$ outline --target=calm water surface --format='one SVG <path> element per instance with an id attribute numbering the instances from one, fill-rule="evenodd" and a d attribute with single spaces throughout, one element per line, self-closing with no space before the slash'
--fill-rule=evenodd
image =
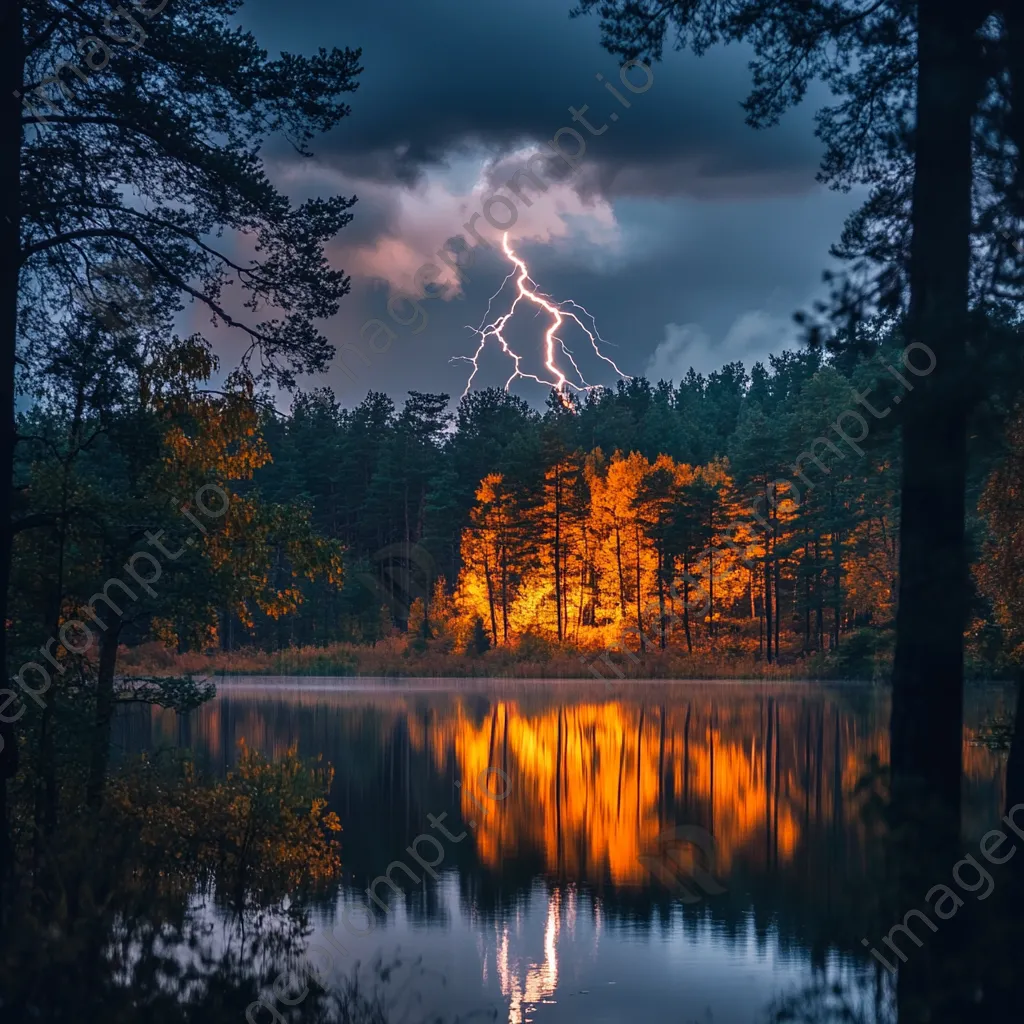
<path id="1" fill-rule="evenodd" d="M 186 743 L 209 770 L 223 773 L 237 757 L 239 739 L 272 757 L 296 745 L 301 756 L 321 755 L 336 768 L 331 804 L 343 822 L 344 882 L 315 908 L 314 923 L 346 949 L 333 960 L 339 974 L 379 956 L 402 959 L 389 998 L 415 1021 L 443 1018 L 508 1022 L 750 1022 L 771 1020 L 775 1001 L 828 978 L 853 986 L 862 1001 L 882 1003 L 888 986 L 860 944 L 873 925 L 881 825 L 871 813 L 870 788 L 858 785 L 887 754 L 888 698 L 883 690 L 851 685 L 728 683 L 606 683 L 484 680 L 250 679 L 218 683 L 218 697 L 185 720 L 157 709 L 124 717 L 118 741 L 129 751 Z M 978 836 L 999 816 L 1004 757 L 968 741 L 981 718 L 1004 705 L 999 690 L 972 695 L 965 749 L 967 832 Z M 391 909 L 367 932 L 366 888 L 390 867 L 397 893 L 380 880 L 374 890 Z M 438 876 L 435 881 L 407 850 L 423 834 L 415 849 Z M 713 864 L 698 849 L 705 835 L 714 836 Z"/>

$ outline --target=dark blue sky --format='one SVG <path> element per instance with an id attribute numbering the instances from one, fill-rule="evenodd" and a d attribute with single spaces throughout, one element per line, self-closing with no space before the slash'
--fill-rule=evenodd
<path id="1" fill-rule="evenodd" d="M 241 17 L 268 49 L 308 52 L 320 45 L 362 47 L 364 71 L 348 117 L 332 135 L 317 141 L 314 161 L 299 161 L 281 146 L 267 149 L 272 177 L 295 199 L 335 192 L 358 195 L 354 221 L 338 238 L 331 258 L 353 276 L 353 291 L 326 332 L 340 350 L 327 380 L 346 406 L 360 400 L 369 388 L 385 390 L 400 400 L 409 388 L 461 394 L 468 367 L 449 358 L 472 351 L 475 342 L 465 325 L 480 323 L 490 296 L 509 269 L 496 248 L 477 251 L 467 282 L 413 311 L 405 299 L 391 303 L 401 327 L 388 314 L 388 300 L 413 288 L 414 273 L 451 236 L 466 233 L 463 225 L 533 150 L 574 122 L 568 108 L 589 104 L 588 121 L 608 128 L 588 140 L 579 172 L 566 181 L 553 180 L 529 208 L 521 204 L 510 236 L 541 289 L 557 298 L 574 298 L 594 314 L 614 359 L 628 373 L 678 378 L 691 364 L 704 372 L 732 359 L 752 361 L 795 341 L 791 315 L 818 293 L 829 250 L 856 198 L 827 192 L 814 181 L 820 148 L 813 135 L 814 98 L 767 132 L 747 128 L 739 103 L 748 87 L 747 54 L 737 47 L 718 49 L 701 58 L 673 52 L 654 66 L 651 88 L 636 96 L 622 89 L 617 61 L 600 48 L 595 19 L 569 19 L 570 0 L 446 0 L 371 0 L 347 6 L 318 0 L 292 6 L 277 0 L 248 0 Z M 539 370 L 544 323 L 524 315 L 511 332 L 530 369 Z M 568 339 L 591 382 L 613 383 L 608 367 L 582 353 L 576 337 Z M 495 353 L 483 361 L 478 383 L 503 383 L 511 367 Z M 518 381 L 514 389 L 532 400 L 544 398 L 543 388 Z M 600 74 L 630 100 L 626 110 L 595 76 Z M 370 318 L 381 318 L 397 337 L 362 328 Z M 481 234 L 497 244 L 501 234 L 477 218 Z"/>

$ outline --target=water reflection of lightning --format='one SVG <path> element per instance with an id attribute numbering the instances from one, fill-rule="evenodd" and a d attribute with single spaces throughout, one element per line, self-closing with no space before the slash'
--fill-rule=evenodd
<path id="1" fill-rule="evenodd" d="M 457 356 L 452 359 L 472 363 L 472 368 L 463 395 L 467 394 L 479 369 L 479 359 L 489 338 L 496 338 L 503 352 L 512 359 L 514 369 L 504 386 L 506 391 L 517 378 L 529 379 L 554 389 L 564 398 L 567 388 L 579 393 L 600 389 L 603 385 L 591 385 L 586 381 L 565 341 L 558 334 L 566 319 L 575 322 L 587 337 L 597 356 L 611 367 L 622 379 L 629 380 L 629 376 L 619 369 L 615 362 L 601 351 L 600 342 L 608 343 L 599 335 L 594 317 L 581 305 L 573 300 L 557 303 L 538 291 L 525 263 L 512 249 L 506 232 L 502 238 L 502 249 L 514 266 L 495 294 L 490 297 L 484 320 L 478 328 L 470 328 L 480 339 L 473 356 Z M 522 356 L 511 348 L 503 332 L 521 300 L 525 300 L 550 316 L 551 323 L 544 335 L 544 365 L 554 379 L 545 379 L 521 369 Z M 507 311 L 488 323 L 494 302 L 514 277 L 518 291 Z M 580 383 L 575 383 L 558 367 L 557 356 L 559 351 L 566 357 Z M 564 307 L 571 307 L 582 312 L 594 327 L 589 329 L 576 313 Z"/>

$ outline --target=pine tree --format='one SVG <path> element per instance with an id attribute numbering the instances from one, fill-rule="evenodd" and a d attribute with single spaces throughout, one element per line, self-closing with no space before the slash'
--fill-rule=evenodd
<path id="1" fill-rule="evenodd" d="M 6 621 L 13 532 L 23 494 L 11 491 L 15 449 L 15 366 L 32 375 L 34 354 L 46 350 L 61 324 L 87 323 L 110 335 L 133 323 L 173 339 L 172 320 L 184 299 L 197 301 L 219 323 L 240 332 L 246 343 L 242 364 L 262 368 L 277 385 L 291 387 L 298 373 L 323 371 L 333 350 L 314 323 L 334 316 L 350 280 L 326 261 L 325 245 L 349 222 L 352 199 L 339 196 L 294 205 L 270 183 L 259 154 L 266 137 L 284 135 L 304 154 L 312 137 L 335 127 L 350 111 L 341 97 L 357 88 L 359 51 L 321 49 L 315 56 L 271 58 L 250 33 L 237 28 L 235 0 L 180 0 L 135 8 L 146 27 L 124 45 L 107 46 L 96 33 L 115 35 L 109 3 L 91 0 L 60 5 L 14 0 L 0 35 L 0 483 L 6 495 L 0 529 L 0 620 Z M 237 284 L 244 304 L 276 311 L 264 322 L 237 319 L 220 301 L 228 282 Z M 260 240 L 250 263 L 240 264 L 220 233 Z M 6 631 L 0 630 L 0 666 L 7 663 Z M 107 370 L 116 376 L 125 363 L 111 362 Z"/>

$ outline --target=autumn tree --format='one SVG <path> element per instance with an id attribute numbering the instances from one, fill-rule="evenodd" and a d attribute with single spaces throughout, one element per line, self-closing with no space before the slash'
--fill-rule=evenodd
<path id="1" fill-rule="evenodd" d="M 265 372 L 279 384 L 291 386 L 297 373 L 324 369 L 332 349 L 314 322 L 334 315 L 350 284 L 343 272 L 329 266 L 323 246 L 350 220 L 350 198 L 313 199 L 295 207 L 267 179 L 260 150 L 268 137 L 282 137 L 303 157 L 313 136 L 331 129 L 350 111 L 341 98 L 357 86 L 359 52 L 322 49 L 310 59 L 286 53 L 273 60 L 249 32 L 236 28 L 237 0 L 181 0 L 131 5 L 136 18 L 119 22 L 101 0 L 17 0 L 5 8 L 0 69 L 0 480 L 10 493 L 16 443 L 15 412 L 16 366 L 27 376 L 36 371 L 38 355 L 61 326 L 95 318 L 94 295 L 112 275 L 117 279 L 121 310 L 134 319 L 169 318 L 188 300 L 205 307 L 216 325 L 240 332 L 248 344 L 242 362 Z M 6 511 L 0 526 L 0 591 L 6 616 L 14 523 Z M 241 316 L 223 299 L 226 286 L 234 284 L 252 317 Z M 21 493 L 5 504 L 22 526 Z M 0 663 L 7 664 L 6 639 L 0 647 Z"/>
<path id="2" fill-rule="evenodd" d="M 465 536 L 462 555 L 464 564 L 462 590 L 468 600 L 472 592 L 484 596 L 494 644 L 508 644 L 510 637 L 510 619 L 512 608 L 531 565 L 536 548 L 524 526 L 522 496 L 509 486 L 500 474 L 490 474 L 483 479 L 477 492 L 477 503 L 472 512 L 470 527 Z"/>
<path id="3" fill-rule="evenodd" d="M 778 537 L 778 482 L 786 472 L 783 449 L 780 443 L 780 424 L 767 416 L 756 402 L 743 408 L 733 441 L 732 464 L 735 468 L 748 518 L 756 535 L 761 552 L 761 592 L 765 631 L 764 636 L 767 661 L 777 660 L 779 651 L 778 607 L 779 596 Z M 777 625 L 773 634 L 773 622 Z"/>
<path id="4" fill-rule="evenodd" d="M 548 552 L 548 564 L 555 606 L 556 635 L 561 642 L 568 633 L 571 569 L 579 557 L 586 509 L 585 480 L 582 454 L 573 444 L 574 412 L 560 393 L 553 393 L 549 398 L 541 436 L 542 454 L 545 468 L 538 499 L 532 514 L 541 538 Z"/>
<path id="5" fill-rule="evenodd" d="M 634 500 L 636 513 L 646 538 L 655 549 L 657 562 L 656 575 L 659 616 L 658 621 L 658 639 L 660 650 L 666 650 L 666 598 L 673 588 L 675 572 L 675 533 L 674 501 L 676 494 L 676 466 L 668 455 L 659 456 L 643 477 Z"/>

